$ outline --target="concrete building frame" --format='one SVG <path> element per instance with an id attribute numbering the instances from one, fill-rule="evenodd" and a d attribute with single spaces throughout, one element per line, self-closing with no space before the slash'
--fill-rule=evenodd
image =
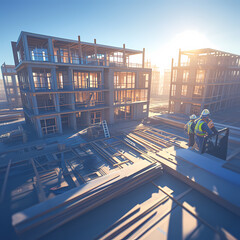
<path id="1" fill-rule="evenodd" d="M 25 32 L 21 32 L 17 42 L 12 42 L 12 46 L 15 64 L 19 82 L 24 113 L 26 122 L 34 127 L 39 137 L 42 137 L 57 133 L 62 133 L 66 130 L 70 129 L 75 130 L 106 120 L 110 124 L 119 121 L 131 119 L 141 119 L 147 117 L 149 108 L 152 69 L 144 67 L 145 49 L 143 51 L 126 49 L 124 43 L 122 48 L 115 47 L 97 44 L 95 38 L 93 43 L 82 42 L 79 35 L 77 40 L 71 40 Z M 142 63 L 136 64 L 132 63 L 131 57 L 135 55 L 141 55 Z"/>
<path id="2" fill-rule="evenodd" d="M 169 113 L 195 114 L 199 115 L 202 110 L 206 108 L 210 110 L 210 112 L 214 112 L 227 109 L 235 106 L 239 106 L 240 102 L 240 97 L 239 93 L 240 89 L 240 56 L 233 54 L 213 49 L 208 48 L 206 49 L 202 49 L 186 51 L 179 50 L 178 64 L 174 64 L 174 60 L 172 60 L 169 106 Z"/>

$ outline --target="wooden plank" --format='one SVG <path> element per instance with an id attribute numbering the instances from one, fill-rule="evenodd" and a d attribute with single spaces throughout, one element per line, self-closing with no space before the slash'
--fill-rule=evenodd
<path id="1" fill-rule="evenodd" d="M 38 172 L 33 158 L 30 159 L 32 160 L 30 160 L 34 170 L 36 177 L 36 181 L 38 194 L 38 198 L 40 202 L 42 202 L 46 200 L 47 200 L 45 193 L 43 189 L 42 184 L 40 179 L 39 174 Z"/>
<path id="2" fill-rule="evenodd" d="M 72 179 L 76 187 L 79 187 L 80 185 L 80 184 L 77 179 L 73 173 L 73 170 L 71 165 L 67 160 L 67 165 L 66 165 L 68 172 L 69 172 Z"/>
<path id="3" fill-rule="evenodd" d="M 7 184 L 8 176 L 9 176 L 10 168 L 12 160 L 10 159 L 9 163 L 8 164 L 8 165 L 4 179 L 3 187 L 1 192 L 0 203 L 4 200 L 5 192 Z"/>

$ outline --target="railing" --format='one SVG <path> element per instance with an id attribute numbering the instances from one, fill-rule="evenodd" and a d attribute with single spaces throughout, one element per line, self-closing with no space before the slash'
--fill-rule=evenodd
<path id="1" fill-rule="evenodd" d="M 36 91 L 48 91 L 52 90 L 52 83 L 51 82 L 45 83 L 37 83 L 35 82 L 34 86 Z"/>
<path id="2" fill-rule="evenodd" d="M 200 149 L 200 152 L 203 153 L 205 152 L 222 159 L 225 160 L 226 160 L 227 156 L 228 144 L 229 132 L 229 128 L 226 128 L 219 130 L 217 135 L 213 136 L 212 139 L 209 139 L 209 137 L 205 137 L 204 140 L 202 147 L 202 149 Z"/>
<path id="3" fill-rule="evenodd" d="M 92 100 L 89 102 L 90 101 L 86 102 L 88 101 L 83 102 L 75 103 L 75 108 L 78 109 L 93 107 L 98 106 L 102 106 L 104 105 L 104 101 L 96 101 Z"/>
<path id="4" fill-rule="evenodd" d="M 34 53 L 36 54 L 30 56 L 30 61 L 39 62 L 51 62 L 68 64 L 85 65 L 101 66 L 105 66 L 116 67 L 114 66 L 121 67 L 138 68 L 142 68 L 142 64 L 136 63 L 127 63 L 112 61 L 104 59 L 89 58 L 87 57 L 81 58 L 74 56 L 53 55 L 52 55 L 45 53 L 44 54 L 38 53 Z M 27 59 L 25 58 L 23 59 L 19 59 L 19 63 Z"/>
<path id="5" fill-rule="evenodd" d="M 58 132 L 57 126 L 55 125 L 51 126 L 43 127 L 41 128 L 42 130 L 43 135 L 54 134 Z"/>

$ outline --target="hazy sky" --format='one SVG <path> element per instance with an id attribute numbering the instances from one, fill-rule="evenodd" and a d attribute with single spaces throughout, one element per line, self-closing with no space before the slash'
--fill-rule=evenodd
<path id="1" fill-rule="evenodd" d="M 11 45 L 11 41 L 16 41 L 21 31 L 25 31 L 78 40 L 76 36 L 80 35 L 82 41 L 93 42 L 94 37 L 97 39 L 97 43 L 121 47 L 124 42 L 127 48 L 138 49 L 146 48 L 146 57 L 163 69 L 170 66 L 171 58 L 176 56 L 178 48 L 189 49 L 209 47 L 238 54 L 240 54 L 240 30 L 239 26 L 240 18 L 240 0 L 126 0 L 89 0 L 85 1 L 79 0 L 6 0 L 8 1 L 1 0 L 0 5 L 1 12 L 0 15 L 1 30 L 0 39 L 0 65 L 4 62 L 8 64 L 13 64 L 13 59 Z"/>

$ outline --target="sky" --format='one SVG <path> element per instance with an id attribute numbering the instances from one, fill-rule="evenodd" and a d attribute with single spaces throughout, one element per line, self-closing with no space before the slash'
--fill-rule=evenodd
<path id="1" fill-rule="evenodd" d="M 82 41 L 89 42 L 93 42 L 95 37 L 100 44 L 122 47 L 125 42 L 126 48 L 141 50 L 146 48 L 146 58 L 161 69 L 170 68 L 171 62 L 171 58 L 177 58 L 179 48 L 186 50 L 201 48 L 212 48 L 237 54 L 240 54 L 240 30 L 239 26 L 240 18 L 240 0 L 110 0 L 22 0 L 0 0 L 0 7 L 1 10 L 0 19 L 1 26 L 0 31 L 0 63 L 14 64 L 11 46 L 11 41 L 17 41 L 20 32 L 24 31 L 77 40 L 77 36 L 80 35 Z"/>

